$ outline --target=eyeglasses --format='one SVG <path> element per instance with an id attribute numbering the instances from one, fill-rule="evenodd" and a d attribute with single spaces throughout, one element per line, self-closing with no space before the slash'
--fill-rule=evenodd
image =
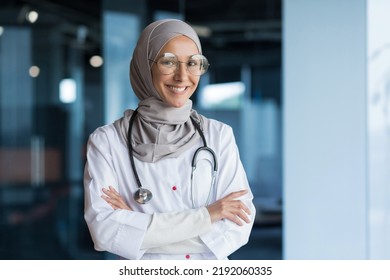
<path id="1" fill-rule="evenodd" d="M 161 74 L 168 75 L 174 73 L 179 67 L 179 63 L 185 63 L 187 69 L 192 75 L 200 76 L 206 73 L 208 69 L 209 65 L 208 61 L 206 57 L 200 54 L 196 54 L 191 56 L 188 61 L 184 62 L 178 60 L 175 54 L 169 53 L 165 53 L 156 60 L 149 60 L 155 62 Z"/>

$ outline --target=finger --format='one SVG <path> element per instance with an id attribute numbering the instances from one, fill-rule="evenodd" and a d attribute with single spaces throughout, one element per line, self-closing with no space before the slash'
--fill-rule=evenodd
<path id="1" fill-rule="evenodd" d="M 236 222 L 236 224 L 242 225 L 242 223 L 241 222 L 237 222 L 238 220 L 240 221 L 242 220 L 246 222 L 246 223 L 250 223 L 251 221 L 248 216 L 249 214 L 246 214 L 249 212 L 250 214 L 250 211 L 246 206 L 245 204 L 240 201 L 236 201 L 239 203 L 231 203 L 230 207 L 225 214 L 225 216 L 229 216 L 231 218 L 233 217 L 230 215 L 234 215 L 234 217 L 239 217 L 234 219 L 234 222 Z"/>
<path id="2" fill-rule="evenodd" d="M 243 221 L 248 224 L 251 222 L 249 218 L 246 213 L 241 210 L 242 209 L 237 209 L 237 210 L 230 212 L 227 216 L 226 214 L 226 218 L 236 223 L 237 225 L 242 226 L 243 226 L 242 220 Z"/>
<path id="3" fill-rule="evenodd" d="M 240 217 L 238 218 L 240 218 L 247 223 L 250 223 L 251 222 L 249 218 L 246 213 L 241 210 L 239 210 L 241 211 L 236 214 Z"/>
<path id="4" fill-rule="evenodd" d="M 238 200 L 232 200 L 234 201 L 230 201 L 226 202 L 230 204 L 228 205 L 231 207 L 237 208 L 235 209 L 240 209 L 240 211 L 243 211 L 249 215 L 251 214 L 251 211 L 250 210 L 242 201 Z"/>
<path id="5" fill-rule="evenodd" d="M 113 197 L 114 195 L 109 189 L 103 188 L 102 187 L 102 191 L 106 196 Z"/>
<path id="6" fill-rule="evenodd" d="M 242 210 L 246 213 L 246 214 L 251 215 L 251 212 L 249 208 L 242 202 L 241 201 L 241 205 L 240 205 Z"/>
<path id="7" fill-rule="evenodd" d="M 109 186 L 108 190 L 107 188 L 103 188 L 102 191 L 107 195 L 114 198 L 115 197 L 120 197 L 119 193 L 111 186 Z"/>
<path id="8" fill-rule="evenodd" d="M 114 200 L 108 196 L 102 195 L 101 198 L 103 198 L 107 203 L 112 204 L 116 201 Z"/>
<path id="9" fill-rule="evenodd" d="M 115 210 L 119 209 L 119 208 L 112 204 L 113 203 L 107 203 Z"/>
<path id="10" fill-rule="evenodd" d="M 105 195 L 100 196 L 106 201 L 111 203 L 117 200 L 114 200 L 116 199 L 110 198 L 112 197 Z"/>
<path id="11" fill-rule="evenodd" d="M 249 190 L 245 189 L 243 190 L 242 190 L 230 193 L 229 195 L 224 198 L 226 198 L 230 199 L 237 198 L 241 196 L 242 196 L 248 192 L 248 191 Z"/>
<path id="12" fill-rule="evenodd" d="M 119 192 L 113 187 L 111 186 L 109 186 L 109 188 L 112 192 L 118 196 L 120 196 Z"/>
<path id="13" fill-rule="evenodd" d="M 109 203 L 109 197 L 105 196 L 106 195 L 101 195 L 101 199 L 102 198 L 107 202 Z"/>
<path id="14" fill-rule="evenodd" d="M 250 219 L 249 219 L 248 215 L 251 215 L 251 211 L 250 210 L 244 203 L 240 201 L 239 205 L 238 206 L 237 211 L 234 213 L 238 213 L 236 214 L 247 223 L 250 223 Z"/>
<path id="15" fill-rule="evenodd" d="M 101 198 L 102 198 L 115 210 L 118 208 L 112 203 L 110 198 L 106 196 L 103 196 L 102 194 Z"/>
<path id="16" fill-rule="evenodd" d="M 107 202 L 116 206 L 119 207 L 123 204 L 123 201 L 122 201 L 118 198 L 110 196 L 111 193 L 107 195 L 102 195 L 101 197 Z"/>
<path id="17" fill-rule="evenodd" d="M 226 218 L 231 221 L 235 223 L 239 226 L 242 226 L 243 224 L 241 220 L 241 219 L 238 218 L 235 214 L 231 213 L 229 214 L 231 215 L 227 215 Z"/>

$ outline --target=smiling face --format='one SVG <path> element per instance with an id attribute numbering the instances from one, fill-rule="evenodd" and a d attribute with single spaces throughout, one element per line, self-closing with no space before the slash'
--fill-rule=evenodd
<path id="1" fill-rule="evenodd" d="M 169 105 L 178 108 L 183 106 L 193 94 L 197 87 L 201 76 L 192 75 L 186 68 L 186 63 L 179 63 L 177 70 L 171 74 L 165 75 L 160 72 L 155 62 L 152 65 L 152 77 L 154 86 L 163 101 Z M 169 41 L 160 51 L 158 57 L 165 53 L 171 53 L 175 55 L 180 62 L 187 62 L 192 55 L 199 53 L 196 44 L 189 38 L 185 36 L 177 36 Z"/>

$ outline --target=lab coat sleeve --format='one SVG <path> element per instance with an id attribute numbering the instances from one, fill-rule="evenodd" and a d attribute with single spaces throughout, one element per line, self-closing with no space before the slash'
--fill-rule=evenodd
<path id="1" fill-rule="evenodd" d="M 192 209 L 180 212 L 166 213 L 155 213 L 153 216 L 152 221 L 145 236 L 142 248 L 147 249 L 166 246 L 172 244 L 172 253 L 173 253 L 178 242 L 185 242 L 190 239 L 195 238 L 204 233 L 208 232 L 212 227 L 209 213 L 205 206 L 197 209 Z M 187 251 L 191 253 L 190 247 Z"/>
<path id="2" fill-rule="evenodd" d="M 251 222 L 248 224 L 244 222 L 242 227 L 226 219 L 221 220 L 213 224 L 212 230 L 200 236 L 202 240 L 214 254 L 217 259 L 223 259 L 227 257 L 242 246 L 248 242 L 253 225 L 256 211 L 252 201 L 253 196 L 248 183 L 246 175 L 239 156 L 239 152 L 235 140 L 231 126 L 223 126 L 220 132 L 219 163 L 219 172 L 217 180 L 216 194 L 214 201 L 218 200 L 235 191 L 246 189 L 250 191 L 239 199 L 251 210 L 251 215 L 248 216 Z"/>
<path id="3" fill-rule="evenodd" d="M 96 250 L 101 251 L 107 251 L 127 259 L 139 259 L 146 252 L 140 248 L 146 232 L 153 215 L 125 210 L 113 210 L 112 207 L 101 198 L 102 193 L 101 188 L 111 186 L 117 188 L 118 184 L 112 162 L 110 151 L 109 142 L 104 131 L 97 131 L 90 136 L 87 146 L 87 161 L 84 172 L 85 207 L 84 216 L 90 232 Z"/>

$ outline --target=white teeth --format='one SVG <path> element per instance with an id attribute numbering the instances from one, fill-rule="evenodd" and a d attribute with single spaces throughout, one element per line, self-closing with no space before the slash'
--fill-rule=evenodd
<path id="1" fill-rule="evenodd" d="M 187 88 L 185 87 L 176 87 L 170 86 L 170 88 L 174 91 L 178 92 L 182 92 Z"/>

